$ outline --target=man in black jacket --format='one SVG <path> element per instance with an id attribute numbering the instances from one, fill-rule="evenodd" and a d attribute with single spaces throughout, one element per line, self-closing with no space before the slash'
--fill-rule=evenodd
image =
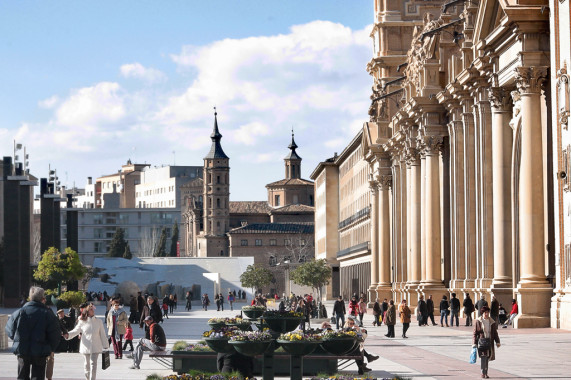
<path id="1" fill-rule="evenodd" d="M 155 300 L 153 296 L 148 296 L 147 301 L 147 305 L 144 306 L 139 323 L 141 329 L 145 324 L 145 331 L 149 330 L 148 329 L 144 322 L 146 317 L 151 316 L 156 323 L 162 322 L 162 313 L 160 308 Z"/>
<path id="2" fill-rule="evenodd" d="M 434 302 L 432 298 L 432 295 L 429 295 L 429 297 L 427 301 L 426 300 L 427 306 L 427 308 L 428 316 L 431 320 L 433 326 L 436 325 L 434 318 Z M 428 325 L 428 317 L 427 319 L 426 321 Z"/>
<path id="3" fill-rule="evenodd" d="M 428 317 L 428 311 L 427 304 L 424 299 L 424 295 L 420 295 L 417 307 L 417 312 L 418 318 L 417 316 L 419 326 L 423 326 L 427 325 Z"/>
<path id="4" fill-rule="evenodd" d="M 450 300 L 450 309 L 451 313 L 450 322 L 450 327 L 453 327 L 454 323 L 454 319 L 456 320 L 456 324 L 457 328 L 459 325 L 459 321 L 460 303 L 459 299 L 456 297 L 456 293 L 452 293 L 452 297 Z"/>
<path id="5" fill-rule="evenodd" d="M 339 322 L 341 319 L 341 325 L 342 329 L 345 323 L 345 318 L 346 310 L 344 302 L 342 296 L 338 296 L 338 298 L 335 302 L 333 308 L 333 315 L 335 315 L 336 319 L 336 328 L 339 329 Z"/>
<path id="6" fill-rule="evenodd" d="M 44 380 L 45 374 L 47 359 L 56 349 L 60 341 L 61 332 L 57 318 L 51 310 L 45 306 L 45 296 L 44 289 L 37 287 L 31 287 L 29 293 L 29 300 L 23 307 L 12 314 L 5 328 L 6 333 L 9 338 L 13 340 L 14 354 L 18 356 L 18 379 Z"/>

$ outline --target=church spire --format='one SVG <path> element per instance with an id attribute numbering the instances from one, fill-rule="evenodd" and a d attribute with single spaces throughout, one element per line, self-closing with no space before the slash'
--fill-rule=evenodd
<path id="1" fill-rule="evenodd" d="M 216 107 L 214 107 L 214 114 L 215 118 L 213 131 L 211 135 L 212 145 L 210 150 L 205 159 L 214 159 L 218 158 L 223 159 L 228 159 L 221 146 L 220 141 L 222 137 L 221 133 L 219 131 L 217 120 L 217 114 Z"/>
<path id="2" fill-rule="evenodd" d="M 294 140 L 294 136 L 293 127 L 292 128 L 292 137 L 291 142 L 288 147 L 290 149 L 290 153 L 284 158 L 285 164 L 285 171 L 286 179 L 290 179 L 301 178 L 301 162 L 302 158 L 297 154 L 296 149 L 298 147 Z"/>
<path id="3" fill-rule="evenodd" d="M 297 154 L 296 150 L 298 147 L 294 139 L 294 135 L 293 126 L 292 128 L 292 137 L 291 142 L 288 147 L 291 151 L 285 158 L 285 160 L 292 160 L 292 159 L 296 160 L 301 160 L 301 157 Z"/>

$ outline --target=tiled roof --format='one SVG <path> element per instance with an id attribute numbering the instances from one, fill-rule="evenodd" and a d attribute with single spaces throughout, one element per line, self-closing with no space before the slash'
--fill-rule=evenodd
<path id="1" fill-rule="evenodd" d="M 302 179 L 294 178 L 292 179 L 284 179 L 274 182 L 267 184 L 266 187 L 276 186 L 291 185 L 313 185 L 313 182 L 308 180 Z"/>
<path id="2" fill-rule="evenodd" d="M 232 214 L 266 214 L 270 212 L 271 208 L 266 201 L 229 201 L 229 212 Z"/>
<path id="3" fill-rule="evenodd" d="M 233 229 L 228 232 L 230 234 L 254 234 L 273 233 L 296 234 L 314 234 L 314 223 L 310 222 L 306 223 L 263 223 L 251 224 Z"/>
<path id="4" fill-rule="evenodd" d="M 302 212 L 312 213 L 315 211 L 314 207 L 306 205 L 300 204 L 293 204 L 291 205 L 287 205 L 282 207 L 276 208 L 271 211 L 271 213 L 283 213 Z"/>

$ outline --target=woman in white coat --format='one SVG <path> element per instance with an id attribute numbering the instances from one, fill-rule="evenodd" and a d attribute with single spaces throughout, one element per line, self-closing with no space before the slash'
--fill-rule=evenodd
<path id="1" fill-rule="evenodd" d="M 85 303 L 80 306 L 81 313 L 79 317 L 78 322 L 74 329 L 68 332 L 66 339 L 71 339 L 81 333 L 80 348 L 80 352 L 84 357 L 84 368 L 86 380 L 95 380 L 97 367 L 98 357 L 103 350 L 109 348 L 109 342 L 102 321 L 94 316 L 94 305 Z"/>

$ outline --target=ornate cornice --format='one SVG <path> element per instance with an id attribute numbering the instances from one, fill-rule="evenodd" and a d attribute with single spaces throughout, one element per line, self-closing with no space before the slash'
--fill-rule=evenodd
<path id="1" fill-rule="evenodd" d="M 509 91 L 502 87 L 493 87 L 488 90 L 488 97 L 490 101 L 491 106 L 495 112 L 506 112 L 510 111 L 513 105 L 511 96 Z"/>
<path id="2" fill-rule="evenodd" d="M 522 95 L 527 94 L 537 94 L 541 93 L 542 88 L 545 84 L 548 77 L 548 68 L 544 66 L 533 66 L 531 67 L 518 67 L 515 69 L 516 73 L 516 81 L 518 90 Z"/>

